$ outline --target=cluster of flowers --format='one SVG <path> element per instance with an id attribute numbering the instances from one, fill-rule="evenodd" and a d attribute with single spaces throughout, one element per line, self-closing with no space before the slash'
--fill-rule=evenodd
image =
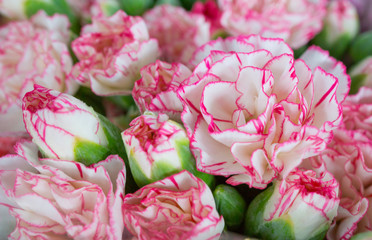
<path id="1" fill-rule="evenodd" d="M 204 1 L 176 0 L 0 0 L 0 239 L 212 239 L 240 237 L 232 233 L 264 239 L 372 239 L 372 94 L 372 26 L 368 24 L 372 16 L 372 2 L 367 0 L 208 0 Z"/>

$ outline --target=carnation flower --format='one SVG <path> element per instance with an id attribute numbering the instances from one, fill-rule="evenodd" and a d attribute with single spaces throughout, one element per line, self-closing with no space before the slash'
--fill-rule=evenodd
<path id="1" fill-rule="evenodd" d="M 230 45 L 222 41 L 234 42 L 233 38 L 208 43 L 212 46 L 206 49 L 211 53 L 194 69 L 193 73 L 188 80 L 188 84 L 181 87 L 178 92 L 184 106 L 182 118 L 190 139 L 190 145 L 197 162 L 197 168 L 201 171 L 215 175 L 232 176 L 226 181 L 234 185 L 245 183 L 257 188 L 263 188 L 275 178 L 284 176 L 301 163 L 302 159 L 317 154 L 325 148 L 332 136 L 332 130 L 339 126 L 342 118 L 341 104 L 349 90 L 350 79 L 345 72 L 345 66 L 331 57 L 325 52 L 315 47 L 310 48 L 296 61 L 291 50 L 281 39 L 266 39 L 252 34 L 252 36 L 236 38 L 234 47 L 238 46 L 238 40 L 244 41 L 253 50 L 242 52 L 227 52 L 210 50 L 215 46 Z"/>
<path id="2" fill-rule="evenodd" d="M 124 199 L 123 209 L 124 221 L 125 225 L 133 235 L 140 239 L 176 239 L 219 239 L 224 226 L 224 220 L 217 212 L 212 193 L 206 184 L 201 180 L 186 171 L 181 172 L 154 183 L 146 185 L 133 194 L 127 194 Z"/>
<path id="3" fill-rule="evenodd" d="M 307 159 L 304 163 L 304 167 L 314 169 L 318 172 L 327 171 L 334 175 L 340 185 L 340 205 L 334 222 L 327 234 L 327 238 L 331 240 L 336 239 L 349 239 L 356 233 L 367 231 L 372 229 L 372 210 L 368 207 L 372 202 L 372 189 L 371 185 L 372 181 L 372 157 L 371 159 L 372 145 L 370 139 L 358 132 L 339 129 L 334 131 L 334 137 L 332 141 L 320 155 Z"/>
<path id="4" fill-rule="evenodd" d="M 34 83 L 63 92 L 67 92 L 73 94 L 77 88 L 77 84 L 65 77 L 70 73 L 72 65 L 72 61 L 66 44 L 69 39 L 68 21 L 67 17 L 60 15 L 55 15 L 49 18 L 44 12 L 40 12 L 28 21 L 11 22 L 5 25 L 0 28 L 0 82 L 1 86 L 0 91 L 0 132 L 24 132 L 24 125 L 21 119 L 21 100 L 25 93 L 32 90 Z"/>
<path id="5" fill-rule="evenodd" d="M 10 214 L 16 219 L 16 227 L 9 237 L 11 239 L 32 239 L 36 238 L 45 239 L 114 239 L 121 240 L 124 227 L 122 219 L 121 207 L 123 202 L 125 179 L 125 164 L 118 156 L 111 156 L 97 164 L 87 167 L 80 163 L 68 161 L 43 158 L 38 158 L 37 146 L 29 142 L 23 142 L 17 146 L 16 151 L 18 155 L 9 155 L 0 159 L 1 168 L 0 177 L 0 184 L 8 200 L 0 197 L 1 203 L 9 207 Z"/>
<path id="6" fill-rule="evenodd" d="M 180 116 L 183 109 L 181 101 L 178 99 L 177 92 L 178 88 L 184 83 L 182 82 L 191 75 L 191 71 L 185 66 L 179 63 L 168 63 L 158 60 L 154 63 L 148 65 L 141 69 L 141 79 L 135 82 L 132 94 L 135 101 L 141 112 L 149 111 L 159 113 L 165 113 L 173 119 L 179 121 L 180 121 Z"/>
<path id="7" fill-rule="evenodd" d="M 349 95 L 343 103 L 343 127 L 349 130 L 353 130 L 361 132 L 371 139 L 372 139 L 372 122 L 371 124 L 372 116 L 372 89 L 367 87 L 361 87 L 356 95 Z"/>
<path id="8" fill-rule="evenodd" d="M 358 11 L 359 16 L 361 25 L 361 30 L 363 31 L 367 31 L 372 29 L 372 23 L 371 25 L 372 19 L 372 2 L 368 0 L 350 0 L 356 7 Z"/>
<path id="9" fill-rule="evenodd" d="M 210 40 L 210 34 L 209 30 L 210 26 L 206 21 L 203 15 L 188 12 L 182 8 L 169 5 L 160 5 L 155 7 L 144 14 L 144 19 L 149 29 L 150 36 L 158 40 L 161 51 L 161 59 L 167 62 L 179 62 L 185 64 L 187 64 L 196 49 Z"/>
<path id="10" fill-rule="evenodd" d="M 36 85 L 34 90 L 27 93 L 24 98 L 23 107 L 23 116 L 25 125 L 28 132 L 32 137 L 34 141 L 46 156 L 59 159 L 80 161 L 88 165 L 98 162 L 111 154 L 123 154 L 120 130 L 117 128 L 104 117 L 97 113 L 83 102 L 70 95 L 44 88 Z"/>
<path id="11" fill-rule="evenodd" d="M 251 235 L 265 239 L 296 239 L 300 240 L 313 239 L 324 239 L 328 229 L 337 213 L 337 211 L 340 201 L 338 197 L 339 185 L 335 178 L 330 174 L 326 172 L 318 174 L 312 170 L 302 171 L 297 169 L 289 174 L 286 178 L 281 181 L 276 182 L 270 187 L 256 197 L 252 202 L 248 209 L 245 224 L 247 232 Z"/>
<path id="12" fill-rule="evenodd" d="M 147 112 L 132 121 L 129 128 L 122 132 L 122 137 L 129 161 L 131 171 L 136 182 L 140 187 L 186 169 L 191 172 L 195 169 L 195 162 L 189 150 L 189 140 L 183 127 L 177 123 L 169 119 L 166 114 L 160 113 L 158 116 L 149 112 Z"/>
<path id="13" fill-rule="evenodd" d="M 138 17 L 127 16 L 123 11 L 119 11 L 111 17 L 100 16 L 92 18 L 92 24 L 83 27 L 81 36 L 73 41 L 71 46 L 79 61 L 73 68 L 72 77 L 84 85 L 90 86 L 93 92 L 98 95 L 109 95 L 130 94 L 135 81 L 140 78 L 139 72 L 142 67 L 150 63 L 155 61 L 158 55 L 158 48 L 157 41 L 149 38 L 147 28 L 142 18 Z"/>
<path id="14" fill-rule="evenodd" d="M 226 31 L 235 36 L 239 35 L 258 34 L 264 37 L 278 37 L 283 39 L 293 48 L 298 48 L 304 45 L 318 33 L 322 28 L 322 22 L 326 12 L 326 6 L 327 0 L 285 0 L 281 1 L 265 0 L 258 1 L 240 0 L 218 0 L 218 4 L 222 11 L 221 22 Z"/>

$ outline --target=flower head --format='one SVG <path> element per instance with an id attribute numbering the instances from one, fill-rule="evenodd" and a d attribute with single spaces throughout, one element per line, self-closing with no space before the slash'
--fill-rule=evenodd
<path id="1" fill-rule="evenodd" d="M 10 22 L 4 25 L 0 29 L 0 119 L 1 123 L 0 128 L 0 132 L 24 132 L 24 126 L 21 120 L 21 100 L 25 93 L 31 90 L 35 83 L 55 90 L 72 94 L 77 90 L 77 84 L 66 77 L 71 72 L 72 62 L 67 45 L 69 38 L 68 21 L 67 17 L 60 15 L 55 15 L 49 18 L 44 12 L 40 12 L 27 21 Z"/>
<path id="2" fill-rule="evenodd" d="M 178 63 L 168 63 L 158 60 L 154 63 L 148 65 L 141 69 L 141 79 L 135 82 L 132 95 L 141 112 L 149 111 L 157 113 L 165 113 L 173 119 L 180 121 L 180 116 L 183 109 L 181 101 L 178 99 L 177 92 L 178 88 L 183 84 L 184 80 L 188 78 L 191 74 L 191 72 L 185 65 Z"/>
<path id="3" fill-rule="evenodd" d="M 179 62 L 187 65 L 193 53 L 197 48 L 210 40 L 209 23 L 207 23 L 203 15 L 194 13 L 190 13 L 182 8 L 169 5 L 161 5 L 155 7 L 144 14 L 144 19 L 149 29 L 150 36 L 158 40 L 161 51 L 161 59 L 170 62 Z"/>
<path id="4" fill-rule="evenodd" d="M 145 186 L 133 194 L 127 194 L 124 199 L 123 209 L 124 221 L 125 225 L 132 234 L 142 239 L 218 239 L 224 227 L 224 219 L 218 215 L 212 193 L 206 184 L 201 180 L 186 171 L 181 172 L 154 183 Z"/>
<path id="5" fill-rule="evenodd" d="M 131 126 L 122 133 L 122 137 L 129 161 L 130 167 L 136 182 L 140 187 L 150 183 L 164 178 L 180 171 L 186 169 L 192 172 L 195 168 L 195 163 L 189 150 L 189 142 L 185 130 L 177 123 L 168 119 L 167 115 L 160 113 L 158 116 L 148 112 L 133 120 L 130 124 Z"/>
<path id="6" fill-rule="evenodd" d="M 158 55 L 158 45 L 156 40 L 149 38 L 147 28 L 142 18 L 129 16 L 122 11 L 119 11 L 111 17 L 99 16 L 92 18 L 92 23 L 83 27 L 81 36 L 72 42 L 72 48 L 79 61 L 73 68 L 72 77 L 83 84 L 91 87 L 92 91 L 98 95 L 107 95 L 130 94 L 135 81 L 140 78 L 139 72 L 142 67 L 150 63 L 155 61 Z"/>
<path id="7" fill-rule="evenodd" d="M 310 170 L 306 171 L 294 170 L 282 181 L 277 182 L 255 198 L 248 209 L 246 217 L 246 231 L 255 236 L 261 237 L 265 239 L 272 239 L 280 234 L 281 239 L 323 239 L 337 212 L 340 201 L 338 197 L 339 185 L 335 178 L 330 174 L 325 172 L 320 174 Z"/>
<path id="8" fill-rule="evenodd" d="M 235 36 L 240 35 L 258 34 L 264 37 L 278 37 L 283 39 L 293 48 L 298 48 L 304 45 L 318 33 L 322 28 L 322 22 L 326 12 L 326 6 L 327 0 L 285 0 L 281 1 L 265 0 L 256 1 L 238 0 L 218 0 L 218 4 L 222 11 L 221 22 L 222 26 L 231 34 Z"/>
<path id="9" fill-rule="evenodd" d="M 350 81 L 343 64 L 328 56 L 328 54 L 315 47 L 308 49 L 300 59 L 295 60 L 290 48 L 280 39 L 267 39 L 252 35 L 247 37 L 230 38 L 209 43 L 210 48 L 203 48 L 207 56 L 194 70 L 186 85 L 182 86 L 178 92 L 184 106 L 182 119 L 191 140 L 191 147 L 197 162 L 197 168 L 201 171 L 217 175 L 232 176 L 228 181 L 231 185 L 246 183 L 254 187 L 263 188 L 280 175 L 284 176 L 301 163 L 303 158 L 314 155 L 323 150 L 332 137 L 332 130 L 340 124 L 342 116 L 341 104 L 348 92 Z M 230 46 L 234 47 L 233 51 L 226 52 L 219 50 L 221 46 Z M 242 42 L 245 46 L 241 52 L 237 49 Z M 219 46 L 215 51 L 213 45 Z"/>
<path id="10" fill-rule="evenodd" d="M 52 159 L 39 159 L 37 146 L 29 142 L 23 142 L 17 146 L 16 151 L 18 155 L 9 155 L 1 158 L 0 184 L 9 201 L 4 204 L 9 207 L 10 213 L 16 220 L 16 227 L 9 237 L 13 239 L 31 239 L 37 237 L 44 239 L 64 238 L 83 239 L 122 239 L 123 227 L 121 208 L 123 200 L 125 181 L 125 164 L 118 156 L 111 156 L 98 164 L 87 167 L 81 163 Z"/>

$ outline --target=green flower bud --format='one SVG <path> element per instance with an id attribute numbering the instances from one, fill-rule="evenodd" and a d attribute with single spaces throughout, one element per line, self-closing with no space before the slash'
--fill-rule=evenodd
<path id="1" fill-rule="evenodd" d="M 217 210 L 224 218 L 226 226 L 230 229 L 233 230 L 237 229 L 241 224 L 243 222 L 246 208 L 246 204 L 243 198 L 235 188 L 229 185 L 221 184 L 216 187 L 213 193 L 214 198 L 216 203 Z"/>

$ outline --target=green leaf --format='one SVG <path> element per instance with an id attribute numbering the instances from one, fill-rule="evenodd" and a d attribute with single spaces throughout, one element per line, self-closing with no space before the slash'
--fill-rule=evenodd
<path id="1" fill-rule="evenodd" d="M 75 142 L 74 151 L 74 155 L 75 160 L 84 164 L 88 166 L 92 164 L 97 163 L 101 161 L 106 159 L 106 157 L 110 155 L 110 153 L 109 149 L 96 143 L 89 141 L 77 138 Z"/>
<path id="2" fill-rule="evenodd" d="M 350 55 L 352 59 L 354 62 L 358 62 L 367 57 L 372 55 L 372 43 L 371 45 L 372 39 L 372 31 L 369 31 L 364 33 L 357 36 L 352 44 L 350 48 Z"/>

